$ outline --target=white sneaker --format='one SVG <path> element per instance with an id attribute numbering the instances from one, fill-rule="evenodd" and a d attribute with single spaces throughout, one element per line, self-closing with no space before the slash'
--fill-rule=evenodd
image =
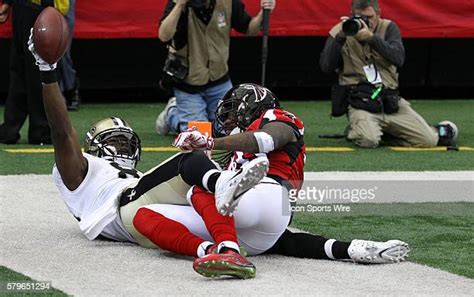
<path id="1" fill-rule="evenodd" d="M 269 165 L 268 159 L 265 157 L 259 157 L 243 165 L 238 172 L 228 170 L 222 171 L 220 176 L 216 183 L 216 189 L 215 193 L 216 205 L 217 210 L 223 215 L 231 216 L 236 208 L 239 201 L 243 194 L 258 184 L 266 175 L 268 171 Z"/>
<path id="2" fill-rule="evenodd" d="M 350 245 L 348 251 L 349 255 L 353 261 L 358 263 L 377 264 L 400 262 L 405 260 L 410 250 L 407 243 L 397 240 L 391 240 L 384 242 L 379 242 L 363 240 L 353 240 Z"/>
<path id="3" fill-rule="evenodd" d="M 176 107 L 176 97 L 173 97 L 169 99 L 167 104 L 163 111 L 159 114 L 156 120 L 156 130 L 159 135 L 166 135 L 169 131 L 169 127 L 166 122 L 166 119 L 169 111 L 172 107 Z"/>

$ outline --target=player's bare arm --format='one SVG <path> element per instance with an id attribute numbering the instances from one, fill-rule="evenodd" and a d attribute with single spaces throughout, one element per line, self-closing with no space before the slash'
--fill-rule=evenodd
<path id="1" fill-rule="evenodd" d="M 87 172 L 87 160 L 82 156 L 81 147 L 76 132 L 72 126 L 68 116 L 65 100 L 60 90 L 58 82 L 47 84 L 43 84 L 43 99 L 45 110 L 51 130 L 52 141 L 55 149 L 55 161 L 64 183 L 69 190 L 74 190 L 81 184 L 84 179 Z"/>
<path id="2" fill-rule="evenodd" d="M 214 149 L 220 150 L 239 151 L 253 153 L 261 152 L 261 148 L 254 133 L 264 132 L 265 133 L 272 138 L 275 150 L 281 149 L 282 147 L 291 142 L 296 142 L 297 140 L 292 128 L 287 124 L 280 122 L 272 122 L 267 124 L 261 129 L 254 132 L 246 132 L 238 134 L 215 139 L 214 142 Z"/>
<path id="3" fill-rule="evenodd" d="M 34 28 L 32 28 L 28 43 L 28 48 L 35 59 L 40 72 L 42 87 L 43 102 L 46 114 L 51 131 L 51 136 L 55 151 L 55 162 L 64 184 L 70 190 L 75 190 L 82 182 L 86 176 L 88 164 L 82 154 L 81 149 L 76 133 L 71 124 L 67 111 L 65 100 L 58 85 L 56 71 L 57 63 L 53 61 L 47 62 L 40 57 L 35 48 L 33 41 Z M 41 38 L 52 38 L 49 36 L 41 36 Z M 51 13 L 58 13 L 53 9 Z"/>

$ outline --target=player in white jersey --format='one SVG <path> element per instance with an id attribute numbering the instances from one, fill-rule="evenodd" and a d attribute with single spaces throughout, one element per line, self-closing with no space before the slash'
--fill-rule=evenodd
<path id="1" fill-rule="evenodd" d="M 268 160 L 258 158 L 246 164 L 237 172 L 221 172 L 201 151 L 176 155 L 142 175 L 135 170 L 136 162 L 140 159 L 141 151 L 140 139 L 124 120 L 113 117 L 96 122 L 86 135 L 85 154 L 81 149 L 76 133 L 69 120 L 65 104 L 57 83 L 55 65 L 49 65 L 36 54 L 31 37 L 29 47 L 39 67 L 43 86 L 43 97 L 45 109 L 52 132 L 56 164 L 53 170 L 54 180 L 69 210 L 78 220 L 82 232 L 91 240 L 101 235 L 114 240 L 135 242 L 148 247 L 159 247 L 182 254 L 199 257 L 215 251 L 221 255 L 219 259 L 228 269 L 215 275 L 225 274 L 243 278 L 254 277 L 256 268 L 239 253 L 238 241 L 233 218 L 220 215 L 215 206 L 214 195 L 209 192 L 233 196 L 239 196 L 251 188 L 264 177 L 268 168 Z M 253 241 L 261 244 L 262 238 L 257 229 L 245 228 L 246 219 L 242 218 L 239 238 L 251 248 Z M 293 234 L 287 235 L 286 239 L 275 252 L 292 253 L 286 251 L 285 244 L 299 238 Z M 191 208 L 185 197 L 190 185 L 198 185 L 189 196 L 196 197 Z M 262 216 L 250 214 L 250 219 L 272 221 Z M 293 256 L 319 257 L 319 255 L 301 252 Z M 273 233 L 281 233 L 286 225 L 273 227 L 281 229 Z M 269 249 L 274 242 L 272 238 L 271 244 L 261 251 Z"/>
<path id="2" fill-rule="evenodd" d="M 69 210 L 79 222 L 80 229 L 88 239 L 93 240 L 100 235 L 118 241 L 135 242 L 148 247 L 161 247 L 177 253 L 196 257 L 203 256 L 211 250 L 216 251 L 226 257 L 224 261 L 229 267 L 226 274 L 241 278 L 254 277 L 256 270 L 254 265 L 241 255 L 233 219 L 219 215 L 215 207 L 214 195 L 202 189 L 201 200 L 191 207 L 186 205 L 187 211 L 193 211 L 196 217 L 203 217 L 197 224 L 204 225 L 207 217 L 214 217 L 213 222 L 206 226 L 205 239 L 193 233 L 183 224 L 169 218 L 175 212 L 179 212 L 183 209 L 178 205 L 167 205 L 171 212 L 167 216 L 142 207 L 149 204 L 171 203 L 189 205 L 185 198 L 190 185 L 197 185 L 215 193 L 226 196 L 235 196 L 240 195 L 250 189 L 267 174 L 268 161 L 264 159 L 256 160 L 238 172 L 221 172 L 211 160 L 202 152 L 178 154 L 142 175 L 134 169 L 141 154 L 141 145 L 139 137 L 125 121 L 117 117 L 111 117 L 95 123 L 86 134 L 86 139 L 83 154 L 75 131 L 70 122 L 64 100 L 57 83 L 56 64 L 48 64 L 35 52 L 32 32 L 28 44 L 40 70 L 44 105 L 51 131 L 55 160 L 53 178 Z"/>
<path id="3" fill-rule="evenodd" d="M 111 197 L 119 197 L 123 190 L 131 185 L 135 182 L 135 176 L 128 178 L 118 178 L 120 169 L 111 166 L 111 162 L 93 156 L 88 154 L 82 154 L 87 161 L 88 167 L 86 175 L 82 183 L 75 189 L 69 189 L 63 181 L 56 165 L 53 169 L 53 180 L 60 192 L 61 196 L 69 210 L 79 222 L 80 227 L 83 233 L 90 239 L 94 239 L 100 234 L 110 239 L 118 241 L 125 241 L 136 242 L 133 238 L 126 230 L 116 210 L 118 208 L 117 199 L 111 199 Z"/>

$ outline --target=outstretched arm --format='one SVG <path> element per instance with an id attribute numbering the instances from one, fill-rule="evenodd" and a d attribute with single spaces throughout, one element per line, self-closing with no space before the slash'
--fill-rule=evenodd
<path id="1" fill-rule="evenodd" d="M 280 149 L 288 143 L 297 141 L 297 140 L 292 128 L 287 124 L 280 122 L 272 122 L 267 124 L 262 128 L 254 132 L 246 132 L 237 134 L 215 139 L 214 142 L 214 149 L 220 150 L 239 151 L 253 153 L 261 152 L 261 144 L 260 147 L 255 134 L 257 132 L 263 132 L 267 134 L 272 138 L 274 145 L 274 150 Z"/>
<path id="2" fill-rule="evenodd" d="M 55 162 L 64 184 L 70 190 L 75 190 L 82 182 L 86 176 L 88 165 L 87 161 L 82 154 L 80 145 L 75 131 L 71 124 L 67 111 L 64 98 L 57 82 L 56 63 L 51 65 L 46 62 L 36 53 L 33 41 L 33 33 L 31 33 L 28 43 L 28 47 L 36 61 L 36 65 L 39 67 L 42 84 L 42 89 L 43 101 L 48 122 L 51 129 L 51 133 L 55 154 Z"/>
<path id="3" fill-rule="evenodd" d="M 214 149 L 218 150 L 237 151 L 252 153 L 267 153 L 271 151 L 280 149 L 290 142 L 296 142 L 297 138 L 292 127 L 286 123 L 274 121 L 267 124 L 262 128 L 256 131 L 241 133 L 220 138 L 214 139 L 204 135 L 197 131 L 181 132 L 174 141 L 173 145 L 184 150 L 209 150 Z"/>
<path id="4" fill-rule="evenodd" d="M 55 162 L 62 179 L 64 183 L 69 190 L 74 190 L 81 184 L 84 179 L 87 172 L 87 161 L 82 154 L 80 145 L 77 137 L 76 132 L 72 126 L 68 116 L 65 100 L 60 90 L 58 82 L 47 84 L 43 84 L 43 100 L 46 113 L 51 131 L 52 140 L 55 151 Z"/>

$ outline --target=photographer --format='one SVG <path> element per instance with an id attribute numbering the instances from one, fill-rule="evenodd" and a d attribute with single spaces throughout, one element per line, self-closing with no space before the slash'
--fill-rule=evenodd
<path id="1" fill-rule="evenodd" d="M 432 147 L 438 145 L 452 145 L 457 132 L 454 123 L 439 125 L 435 128 L 427 124 L 423 118 L 413 110 L 408 102 L 398 95 L 398 69 L 403 65 L 405 58 L 404 48 L 398 26 L 392 21 L 380 18 L 380 9 L 377 0 L 352 0 L 352 17 L 342 17 L 340 22 L 330 30 L 328 38 L 320 58 L 320 65 L 323 72 L 328 73 L 336 72 L 338 76 L 338 85 L 333 87 L 332 94 L 332 116 L 339 116 L 347 114 L 350 123 L 350 127 L 347 138 L 362 147 L 373 148 L 377 147 L 383 138 L 384 142 L 394 145 L 420 147 Z"/>
<path id="2" fill-rule="evenodd" d="M 214 114 L 218 102 L 232 86 L 229 76 L 228 64 L 231 28 L 248 35 L 256 35 L 260 30 L 263 17 L 263 9 L 273 10 L 275 6 L 275 0 L 261 0 L 262 10 L 253 18 L 247 13 L 241 0 L 169 0 L 164 13 L 159 30 L 159 39 L 168 44 L 169 54 L 164 69 L 165 75 L 164 79 L 172 84 L 176 99 L 172 98 L 165 109 L 158 117 L 156 125 L 158 134 L 174 133 L 186 130 L 188 121 L 214 121 Z"/>

